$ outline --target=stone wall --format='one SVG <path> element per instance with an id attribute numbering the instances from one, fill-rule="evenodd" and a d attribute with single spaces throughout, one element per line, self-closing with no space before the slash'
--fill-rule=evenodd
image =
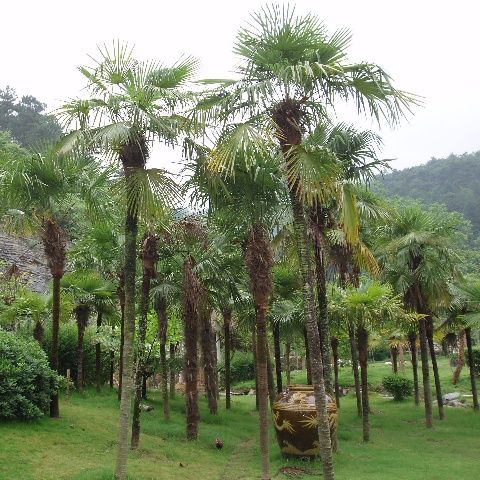
<path id="1" fill-rule="evenodd" d="M 21 238 L 6 234 L 0 231 L 0 260 L 1 262 L 0 269 L 4 270 L 15 264 L 18 267 L 21 277 L 32 290 L 42 293 L 46 291 L 50 277 L 45 256 L 43 252 L 43 247 L 38 239 L 30 238 Z"/>

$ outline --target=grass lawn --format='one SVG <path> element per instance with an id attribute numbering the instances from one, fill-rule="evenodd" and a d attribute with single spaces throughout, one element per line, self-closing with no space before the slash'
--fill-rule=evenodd
<path id="1" fill-rule="evenodd" d="M 372 392 L 371 443 L 361 443 L 361 420 L 357 418 L 354 396 L 350 395 L 342 399 L 339 430 L 339 452 L 335 457 L 336 478 L 340 480 L 374 480 L 378 479 L 441 480 L 480 478 L 480 415 L 475 415 L 471 409 L 447 409 L 445 421 L 435 421 L 434 429 L 426 430 L 423 425 L 423 408 L 414 406 L 411 400 L 396 404 Z M 202 399 L 200 433 L 197 442 L 186 442 L 185 437 L 184 407 L 183 398 L 178 398 L 173 405 L 171 422 L 164 422 L 158 392 L 152 390 L 149 403 L 156 409 L 142 415 L 141 448 L 130 455 L 129 465 L 130 479 L 135 480 L 206 479 L 211 480 L 258 479 L 260 469 L 257 420 L 253 396 L 234 396 L 232 410 L 226 413 L 222 401 L 219 416 L 211 416 L 206 409 L 206 402 Z M 61 418 L 54 420 L 46 418 L 31 423 L 11 422 L 0 424 L 0 480 L 16 479 L 25 480 L 71 479 L 82 480 L 111 479 L 116 453 L 118 406 L 115 393 L 106 390 L 99 394 L 89 389 L 83 396 L 76 394 L 61 402 Z M 300 466 L 310 470 L 318 478 L 319 462 L 286 461 L 281 456 L 271 431 L 271 469 L 273 478 L 288 478 L 278 471 L 283 466 Z M 450 368 L 445 360 L 441 362 L 445 392 L 455 390 L 450 383 Z M 389 370 L 382 363 L 371 366 L 372 385 Z M 214 441 L 218 435 L 226 444 L 221 452 L 215 449 Z M 295 380 L 301 380 L 302 375 L 299 371 Z M 463 376 L 465 383 L 468 375 L 465 369 Z M 349 375 L 345 368 L 341 377 Z M 310 475 L 295 478 L 316 478 Z"/>

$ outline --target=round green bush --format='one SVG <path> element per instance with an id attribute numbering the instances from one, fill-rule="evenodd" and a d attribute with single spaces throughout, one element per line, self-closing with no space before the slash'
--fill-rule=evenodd
<path id="1" fill-rule="evenodd" d="M 412 380 L 408 379 L 397 374 L 393 374 L 383 378 L 382 383 L 384 389 L 394 397 L 394 400 L 398 401 L 402 400 L 411 395 L 413 386 Z"/>
<path id="2" fill-rule="evenodd" d="M 35 419 L 40 417 L 49 410 L 50 396 L 58 389 L 58 376 L 49 366 L 46 354 L 35 340 L 24 338 L 12 332 L 0 330 L 0 419 Z"/>

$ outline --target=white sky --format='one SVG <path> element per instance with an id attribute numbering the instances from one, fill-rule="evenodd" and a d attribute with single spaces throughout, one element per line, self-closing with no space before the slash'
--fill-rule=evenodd
<path id="1" fill-rule="evenodd" d="M 90 64 L 88 54 L 95 56 L 97 45 L 117 39 L 134 44 L 136 57 L 157 59 L 168 65 L 184 54 L 194 55 L 202 62 L 197 78 L 229 78 L 236 60 L 231 52 L 237 30 L 263 2 L 250 0 L 232 1 L 92 0 L 76 2 L 65 0 L 2 1 L 2 26 L 0 30 L 0 87 L 13 86 L 19 95 L 32 94 L 53 109 L 66 99 L 79 95 L 85 81 L 75 67 Z M 310 11 L 323 19 L 330 31 L 343 27 L 350 28 L 353 34 L 353 43 L 350 57 L 352 61 L 370 60 L 383 67 L 393 78 L 397 87 L 424 96 L 426 104 L 394 131 L 384 128 L 381 133 L 384 140 L 383 158 L 396 158 L 392 165 L 398 169 L 426 162 L 433 156 L 440 157 L 480 150 L 480 92 L 479 32 L 480 4 L 473 0 L 361 0 L 325 1 L 299 0 L 294 3 L 298 13 Z M 178 156 L 155 151 L 152 163 L 176 170 L 170 163 Z"/>

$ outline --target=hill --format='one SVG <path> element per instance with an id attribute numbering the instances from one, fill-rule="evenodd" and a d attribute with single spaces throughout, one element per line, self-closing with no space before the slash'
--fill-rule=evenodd
<path id="1" fill-rule="evenodd" d="M 458 155 L 451 155 L 444 159 L 433 158 L 426 164 L 409 168 L 399 171 L 395 171 L 377 179 L 373 189 L 382 191 L 389 196 L 397 196 L 413 198 L 428 204 L 437 203 L 445 204 L 449 210 L 463 213 L 465 217 L 472 222 L 473 232 L 476 237 L 480 232 L 480 209 L 478 205 L 480 197 L 480 151 L 473 153 Z"/>

